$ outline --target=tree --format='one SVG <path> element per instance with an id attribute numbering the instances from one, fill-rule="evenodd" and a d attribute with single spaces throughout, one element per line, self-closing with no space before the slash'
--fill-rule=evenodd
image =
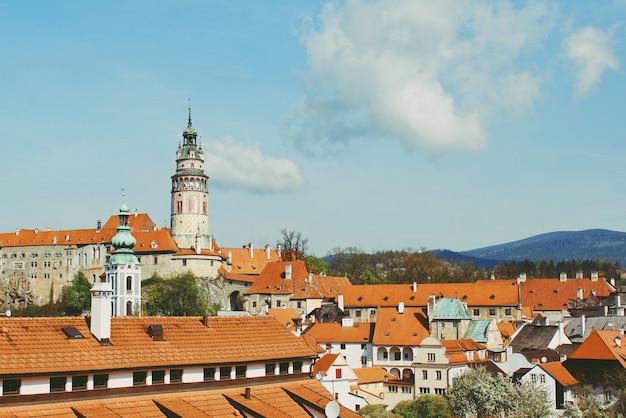
<path id="1" fill-rule="evenodd" d="M 277 244 L 281 245 L 283 249 L 281 252 L 282 260 L 287 261 L 301 260 L 305 259 L 307 250 L 308 238 L 303 238 L 300 232 L 288 231 L 285 229 L 281 229 L 282 241 L 278 241 Z"/>
<path id="2" fill-rule="evenodd" d="M 62 298 L 64 302 L 66 315 L 75 316 L 80 315 L 85 311 L 89 309 L 91 305 L 91 292 L 90 294 L 91 285 L 82 272 L 75 273 L 75 275 L 71 286 L 65 288 L 63 294 Z"/>
<path id="3" fill-rule="evenodd" d="M 426 395 L 420 395 L 415 401 L 400 401 L 392 411 L 404 418 L 411 418 L 415 417 L 426 418 L 449 418 L 452 414 L 449 402 L 442 396 L 424 394 Z"/>
<path id="4" fill-rule="evenodd" d="M 475 417 L 494 417 L 498 416 L 539 418 L 550 416 L 550 409 L 545 391 L 537 386 L 529 384 L 521 385 L 514 384 L 510 378 L 502 374 L 492 375 L 483 367 L 469 368 L 458 378 L 456 383 L 448 392 L 446 397 L 451 404 L 453 415 Z"/>
<path id="5" fill-rule="evenodd" d="M 311 255 L 305 257 L 305 263 L 307 271 L 314 274 L 326 274 L 328 270 L 328 266 L 326 262 L 322 259 Z"/>
<path id="6" fill-rule="evenodd" d="M 383 405 L 367 405 L 359 410 L 358 414 L 364 417 L 369 418 L 401 418 L 401 416 L 391 412 L 387 411 Z"/>
<path id="7" fill-rule="evenodd" d="M 203 315 L 207 313 L 207 307 L 200 288 L 197 283 L 197 279 L 193 273 L 189 271 L 172 277 L 168 279 L 164 279 L 157 276 L 154 276 L 142 282 L 142 294 L 144 299 L 146 314 L 151 315 L 186 316 Z"/>

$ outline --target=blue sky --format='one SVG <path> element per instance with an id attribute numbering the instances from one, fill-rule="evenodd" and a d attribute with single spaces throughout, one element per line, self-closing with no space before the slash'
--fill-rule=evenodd
<path id="1" fill-rule="evenodd" d="M 221 246 L 276 244 L 282 228 L 302 232 L 312 253 L 321 257 L 336 247 L 356 247 L 364 250 L 416 248 L 466 250 L 512 241 L 545 232 L 597 228 L 626 231 L 624 176 L 626 161 L 626 1 L 419 1 L 415 0 L 267 1 L 5 1 L 0 0 L 0 138 L 0 177 L 4 194 L 0 211 L 0 230 L 7 232 L 20 228 L 89 229 L 116 212 L 124 198 L 129 208 L 148 213 L 159 226 L 169 226 L 170 188 L 176 148 L 186 124 L 188 102 L 191 98 L 193 122 L 203 145 L 210 188 L 209 204 L 211 231 Z"/>

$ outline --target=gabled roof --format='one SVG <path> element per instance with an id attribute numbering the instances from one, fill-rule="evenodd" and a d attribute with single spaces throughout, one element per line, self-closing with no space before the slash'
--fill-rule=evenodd
<path id="1" fill-rule="evenodd" d="M 472 283 L 454 283 L 420 284 L 416 285 L 406 284 L 360 285 L 352 285 L 343 291 L 345 308 L 361 307 L 396 306 L 401 302 L 406 306 L 420 307 L 427 306 L 429 295 L 434 295 L 439 298 L 456 298 L 470 306 L 516 306 L 518 302 L 518 294 L 516 282 L 507 280 L 483 280 Z"/>
<path id="2" fill-rule="evenodd" d="M 324 298 L 330 299 L 331 298 L 335 298 L 339 294 L 352 285 L 349 280 L 345 277 L 341 277 L 321 275 L 312 275 L 312 282 L 316 288 Z"/>
<path id="3" fill-rule="evenodd" d="M 129 396 L 117 395 L 114 403 L 109 399 L 72 400 L 51 403 L 19 404 L 0 406 L 0 416 L 17 418 L 44 417 L 68 417 L 101 418 L 126 416 L 143 417 L 158 417 L 175 416 L 225 418 L 234 418 L 252 415 L 256 416 L 299 417 L 306 418 L 311 416 L 309 411 L 313 410 L 322 416 L 326 404 L 332 400 L 332 396 L 320 383 L 313 379 L 271 384 L 257 385 L 250 387 L 250 399 L 246 399 L 245 388 L 222 388 L 206 390 L 164 392 Z M 358 414 L 341 407 L 339 418 L 359 418 Z"/>
<path id="4" fill-rule="evenodd" d="M 513 334 L 517 331 L 517 327 L 514 323 L 509 321 L 510 322 L 497 322 L 497 326 L 504 340 L 505 339 L 510 339 Z"/>
<path id="5" fill-rule="evenodd" d="M 231 267 L 230 275 L 244 275 L 257 277 L 264 269 L 269 262 L 282 261 L 277 250 L 273 250 L 268 247 L 264 249 L 258 249 L 250 248 L 249 244 L 241 248 L 221 248 L 221 254 L 230 260 Z"/>
<path id="6" fill-rule="evenodd" d="M 389 381 L 396 380 L 396 377 L 384 369 L 379 367 L 368 367 L 364 368 L 358 368 L 352 369 L 358 378 L 358 385 L 366 384 L 384 382 Z"/>
<path id="7" fill-rule="evenodd" d="M 326 374 L 330 368 L 337 360 L 340 354 L 336 353 L 328 353 L 321 357 L 314 365 L 312 371 L 313 375 L 319 372 Z"/>
<path id="8" fill-rule="evenodd" d="M 111 317 L 111 346 L 102 345 L 91 335 L 85 317 L 45 318 L 30 318 L 0 317 L 0 362 L 3 366 L 0 372 L 5 375 L 106 370 L 181 365 L 259 361 L 299 357 L 313 357 L 317 354 L 303 341 L 297 338 L 273 317 L 208 317 L 204 326 L 201 317 Z M 164 341 L 153 341 L 147 332 L 149 325 L 162 325 Z M 68 338 L 62 327 L 72 327 L 85 338 Z"/>
<path id="9" fill-rule="evenodd" d="M 573 317 L 565 320 L 565 333 L 572 342 L 583 342 L 594 330 L 615 330 L 617 331 L 626 329 L 626 317 L 622 316 L 612 316 L 608 317 L 604 316 L 598 317 L 582 317 Z M 581 337 L 581 321 L 584 321 L 584 331 Z"/>
<path id="10" fill-rule="evenodd" d="M 445 297 L 438 300 L 435 306 L 435 312 L 433 316 L 433 320 L 471 320 L 471 317 L 467 311 L 467 308 L 463 304 L 463 303 L 456 298 L 447 298 Z"/>
<path id="11" fill-rule="evenodd" d="M 580 382 L 573 377 L 560 361 L 555 361 L 553 362 L 539 363 L 538 366 L 545 371 L 557 381 L 563 385 L 564 387 L 568 387 L 576 385 Z"/>
<path id="12" fill-rule="evenodd" d="M 582 289 L 584 298 L 593 292 L 600 297 L 606 297 L 617 290 L 603 278 L 593 281 L 589 278 L 569 279 L 562 281 L 558 278 L 542 278 L 540 279 L 529 279 L 521 283 L 521 296 L 523 306 L 530 307 L 537 311 L 562 311 L 568 309 L 568 301 L 571 299 L 576 299 L 578 295 L 578 289 Z"/>
<path id="13" fill-rule="evenodd" d="M 268 310 L 268 315 L 274 317 L 289 330 L 295 330 L 299 324 L 300 320 L 300 316 L 297 310 L 292 308 L 272 308 Z"/>
<path id="14" fill-rule="evenodd" d="M 426 327 L 427 319 L 423 308 L 405 307 L 402 313 L 395 307 L 381 307 L 378 311 L 373 340 L 373 344 L 379 346 L 389 346 L 393 345 L 404 346 L 416 346 L 420 344 L 422 340 L 430 335 L 428 328 Z"/>
<path id="15" fill-rule="evenodd" d="M 626 369 L 626 337 L 618 331 L 609 330 L 603 331 L 595 331 L 570 355 L 569 359 L 592 360 L 611 360 L 618 361 Z"/>
<path id="16" fill-rule="evenodd" d="M 305 334 L 315 339 L 315 341 L 321 344 L 338 343 L 357 343 L 362 344 L 371 342 L 374 328 L 374 324 L 370 323 L 357 323 L 349 327 L 345 327 L 340 324 L 336 323 L 316 323 L 306 329 Z"/>
<path id="17" fill-rule="evenodd" d="M 308 283 L 309 275 L 306 269 L 304 262 L 300 260 L 295 261 L 275 262 L 269 262 L 265 267 L 257 279 L 245 293 L 246 295 L 257 294 L 292 295 L 297 292 L 302 296 L 306 294 L 309 290 L 319 298 L 322 296 Z M 288 265 L 291 266 L 291 278 L 286 277 L 286 270 Z"/>
<path id="18" fill-rule="evenodd" d="M 472 320 L 469 324 L 466 332 L 465 337 L 481 343 L 488 341 L 487 333 L 491 320 Z"/>
<path id="19" fill-rule="evenodd" d="M 481 350 L 485 350 L 486 346 L 482 344 L 471 339 L 459 339 L 455 340 L 441 340 L 441 345 L 446 348 L 446 353 L 459 352 L 472 351 Z"/>
<path id="20" fill-rule="evenodd" d="M 550 348 L 550 344 L 560 331 L 558 326 L 525 325 L 518 333 L 511 342 L 510 345 L 516 353 L 526 350 L 541 350 Z"/>

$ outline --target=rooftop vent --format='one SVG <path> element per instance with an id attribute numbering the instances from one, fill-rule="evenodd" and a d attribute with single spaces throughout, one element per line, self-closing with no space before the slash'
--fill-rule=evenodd
<path id="1" fill-rule="evenodd" d="M 70 339 L 84 339 L 84 337 L 80 331 L 75 327 L 68 326 L 70 327 L 62 327 L 62 331 L 65 333 L 69 340 Z"/>
<path id="2" fill-rule="evenodd" d="M 163 328 L 161 324 L 151 324 L 150 326 L 149 324 L 147 331 L 148 335 L 152 338 L 153 341 L 164 341 L 163 334 Z"/>

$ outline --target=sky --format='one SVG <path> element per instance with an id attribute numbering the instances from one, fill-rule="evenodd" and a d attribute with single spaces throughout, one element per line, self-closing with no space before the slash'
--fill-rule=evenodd
<path id="1" fill-rule="evenodd" d="M 124 202 L 131 210 L 149 214 L 159 227 L 169 227 L 171 179 L 175 171 L 175 152 L 186 126 L 189 106 L 203 148 L 209 184 L 210 232 L 221 247 L 276 245 L 283 229 L 298 232 L 308 240 L 309 253 L 321 257 L 337 248 L 353 247 L 365 251 L 412 249 L 446 249 L 464 251 L 513 241 L 548 232 L 593 229 L 626 230 L 624 181 L 626 162 L 626 0 L 571 1 L 355 0 L 338 1 L 112 0 L 104 2 L 0 0 L 0 183 L 0 230 L 95 228 L 97 220 L 106 221 Z"/>

